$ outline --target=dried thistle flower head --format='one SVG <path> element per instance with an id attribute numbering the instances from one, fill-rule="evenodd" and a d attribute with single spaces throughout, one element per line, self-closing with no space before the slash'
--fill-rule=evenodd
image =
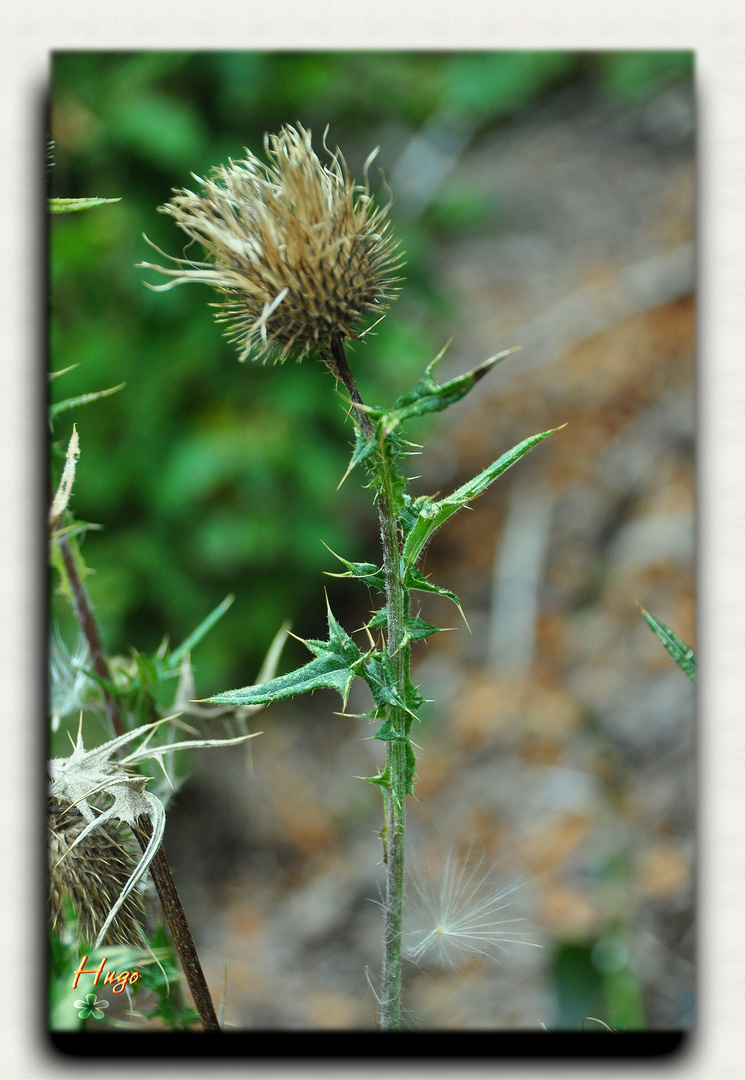
<path id="1" fill-rule="evenodd" d="M 80 835 L 86 827 L 86 820 L 76 806 L 56 799 L 50 799 L 48 807 L 48 834 L 50 871 L 48 904 L 50 926 L 56 930 L 64 921 L 65 899 L 70 899 L 77 923 L 76 933 L 81 942 L 92 943 L 135 870 L 141 854 L 130 833 L 108 821 L 79 841 Z M 135 945 L 143 942 L 144 905 L 141 893 L 135 889 L 130 891 L 100 942 L 105 945 Z"/>
<path id="2" fill-rule="evenodd" d="M 146 789 L 148 777 L 132 773 L 130 767 L 149 758 L 162 763 L 164 755 L 178 750 L 235 745 L 255 736 L 259 732 L 232 738 L 191 740 L 187 742 L 148 745 L 157 728 L 174 717 L 168 717 L 128 732 L 90 750 L 85 750 L 80 729 L 71 756 L 49 761 L 50 913 L 53 925 L 60 916 L 65 896 L 71 899 L 81 931 L 92 940 L 96 930 L 95 945 L 119 941 L 136 942 L 138 936 L 134 931 L 138 906 L 134 890 L 144 876 L 163 839 L 166 816 L 162 801 Z M 148 819 L 153 831 L 144 852 L 136 859 L 122 844 L 117 824 L 136 830 L 142 817 Z M 141 737 L 141 744 L 124 757 L 116 757 L 125 744 Z"/>
<path id="3" fill-rule="evenodd" d="M 366 172 L 375 152 L 366 161 L 362 186 L 351 180 L 343 157 L 338 149 L 324 166 L 312 148 L 310 131 L 285 125 L 278 135 L 266 136 L 267 165 L 247 150 L 245 159 L 215 168 L 207 179 L 194 176 L 204 190 L 201 195 L 185 189 L 175 191 L 173 201 L 160 208 L 207 251 L 205 262 L 169 258 L 177 268 L 143 264 L 173 279 L 166 284 L 152 287 L 162 290 L 192 281 L 211 285 L 224 295 L 217 318 L 227 324 L 227 336 L 238 344 L 241 358 L 284 360 L 292 354 L 299 360 L 312 349 L 322 356 L 333 340 L 358 339 L 372 320 L 378 321 L 396 290 L 395 272 L 400 266 L 385 207 L 376 207 L 370 195 Z"/>

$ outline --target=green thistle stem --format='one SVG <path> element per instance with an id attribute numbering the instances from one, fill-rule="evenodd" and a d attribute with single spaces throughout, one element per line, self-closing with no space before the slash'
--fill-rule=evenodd
<path id="1" fill-rule="evenodd" d="M 405 836 L 405 805 L 407 782 L 408 715 L 404 709 L 390 704 L 387 717 L 397 737 L 386 742 L 386 765 L 388 780 L 384 793 L 385 822 L 383 830 L 387 876 L 384 915 L 384 940 L 380 1024 L 384 1030 L 398 1030 L 400 1026 L 402 913 L 403 909 Z M 395 464 L 386 441 L 381 441 L 369 465 L 375 479 L 386 589 L 387 625 L 387 652 L 393 666 L 395 687 L 401 702 L 406 699 L 410 668 L 410 645 L 405 632 L 409 600 L 403 581 L 394 488 Z M 332 363 L 327 362 L 332 371 L 344 384 L 350 395 L 356 420 L 365 435 L 373 436 L 374 428 L 364 409 L 355 407 L 364 405 L 348 363 L 341 338 L 336 337 L 331 340 Z"/>
<path id="2" fill-rule="evenodd" d="M 407 716 L 404 710 L 390 706 L 389 718 L 398 738 L 387 743 L 388 784 L 385 801 L 387 858 L 387 882 L 385 912 L 385 929 L 381 1005 L 381 1028 L 396 1031 L 400 1025 L 402 912 L 403 906 L 405 832 Z M 379 459 L 384 467 L 384 482 L 378 501 L 385 570 L 387 611 L 387 645 L 395 676 L 395 685 L 401 700 L 405 699 L 410 663 L 410 646 L 405 640 L 405 620 L 409 601 L 401 577 L 401 561 L 397 531 L 397 523 L 389 472 L 390 464 L 381 446 Z"/>

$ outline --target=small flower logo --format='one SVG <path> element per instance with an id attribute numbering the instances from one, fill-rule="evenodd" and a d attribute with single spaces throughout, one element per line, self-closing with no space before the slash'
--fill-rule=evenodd
<path id="1" fill-rule="evenodd" d="M 79 999 L 74 1002 L 74 1007 L 79 1010 L 78 1014 L 81 1019 L 94 1019 L 98 1020 L 103 1019 L 104 1014 L 101 1010 L 109 1007 L 109 1003 L 104 999 L 97 999 L 95 992 L 91 992 L 86 995 L 84 999 Z"/>

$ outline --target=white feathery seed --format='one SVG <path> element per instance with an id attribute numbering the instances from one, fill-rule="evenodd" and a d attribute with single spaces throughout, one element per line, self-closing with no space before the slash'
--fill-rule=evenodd
<path id="1" fill-rule="evenodd" d="M 520 886 L 519 880 L 504 886 L 496 885 L 496 864 L 483 872 L 483 856 L 475 863 L 469 863 L 469 857 L 458 858 L 453 850 L 448 850 L 437 872 L 426 872 L 416 866 L 410 874 L 407 911 L 404 933 L 404 952 L 413 962 L 458 968 L 477 955 L 496 960 L 509 944 L 537 944 L 524 939 L 527 935 L 510 928 L 523 920 L 518 917 L 506 918 L 502 915 L 514 902 L 514 895 Z"/>

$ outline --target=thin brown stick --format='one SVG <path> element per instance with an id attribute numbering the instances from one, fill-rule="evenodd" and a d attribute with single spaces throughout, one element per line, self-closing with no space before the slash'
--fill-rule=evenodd
<path id="1" fill-rule="evenodd" d="M 159 895 L 162 907 L 204 1030 L 214 1032 L 221 1030 L 194 942 L 179 895 L 172 877 L 166 856 L 161 845 L 150 864 L 150 872 Z M 142 815 L 138 820 L 138 830 L 133 830 L 144 853 L 153 830 L 147 818 Z"/>
<path id="2" fill-rule="evenodd" d="M 156 853 L 150 865 L 150 871 L 200 1018 L 204 1031 L 221 1031 L 182 904 L 170 871 L 166 856 L 161 846 Z M 60 548 L 72 595 L 74 612 L 88 644 L 94 669 L 101 678 L 110 683 L 111 676 L 91 603 L 83 582 L 80 577 L 73 553 L 67 537 L 57 536 L 56 541 Z M 116 735 L 124 734 L 124 727 L 117 702 L 108 690 L 102 687 L 107 713 Z M 139 829 L 134 831 L 143 852 L 152 833 L 149 821 L 141 816 L 138 820 Z"/>
<path id="3" fill-rule="evenodd" d="M 66 536 L 57 536 L 56 540 L 62 556 L 70 587 L 75 615 L 88 645 L 94 670 L 99 677 L 109 682 L 111 678 L 108 665 L 104 654 L 100 636 L 90 600 L 84 584 L 80 577 L 71 546 Z M 124 734 L 124 728 L 117 702 L 104 685 L 102 691 L 107 714 L 116 737 Z"/>

